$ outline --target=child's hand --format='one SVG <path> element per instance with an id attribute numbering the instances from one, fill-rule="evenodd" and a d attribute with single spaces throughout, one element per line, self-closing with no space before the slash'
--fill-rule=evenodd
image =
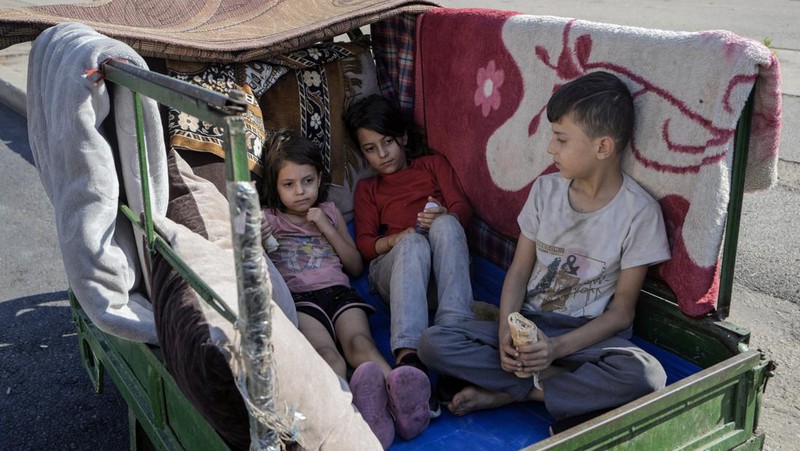
<path id="1" fill-rule="evenodd" d="M 514 345 L 510 330 L 508 325 L 500 324 L 498 335 L 501 366 L 505 371 L 510 372 L 519 371 L 519 366 L 520 362 L 518 360 L 519 353 Z"/>
<path id="2" fill-rule="evenodd" d="M 273 252 L 277 249 L 279 245 L 277 239 L 273 235 L 272 228 L 272 224 L 264 218 L 262 216 L 261 229 L 261 241 L 262 245 L 267 252 Z"/>
<path id="3" fill-rule="evenodd" d="M 321 231 L 323 231 L 325 227 L 333 225 L 322 210 L 316 207 L 313 207 L 308 210 L 306 217 L 307 220 L 312 223 Z"/>
<path id="4" fill-rule="evenodd" d="M 384 254 L 389 252 L 400 242 L 402 238 L 410 233 L 416 233 L 415 229 L 414 227 L 410 227 L 395 234 L 383 236 L 383 237 L 376 241 L 376 252 L 379 254 Z"/>
<path id="5" fill-rule="evenodd" d="M 517 364 L 518 371 L 531 372 L 540 372 L 550 367 L 555 357 L 553 346 L 555 343 L 540 330 L 537 330 L 538 341 L 533 343 L 517 347 L 516 350 L 518 351 Z"/>
<path id="6" fill-rule="evenodd" d="M 437 207 L 429 207 L 418 213 L 417 222 L 424 227 L 429 229 L 436 218 L 440 216 L 448 213 L 447 208 L 439 203 L 435 198 L 428 196 L 428 202 L 432 202 L 437 204 Z"/>
<path id="7" fill-rule="evenodd" d="M 505 371 L 512 372 L 523 372 L 530 373 L 543 371 L 551 365 L 554 358 L 550 339 L 539 330 L 537 331 L 538 341 L 518 347 L 513 344 L 510 331 L 508 327 L 504 327 L 499 330 L 501 366 Z"/>
<path id="8" fill-rule="evenodd" d="M 270 222 L 266 220 L 262 217 L 261 226 L 261 237 L 262 241 L 272 235 L 272 226 Z"/>

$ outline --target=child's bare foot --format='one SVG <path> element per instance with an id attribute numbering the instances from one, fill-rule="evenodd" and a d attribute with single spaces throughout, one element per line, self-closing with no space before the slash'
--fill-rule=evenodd
<path id="1" fill-rule="evenodd" d="M 513 402 L 513 398 L 508 394 L 501 392 L 495 392 L 474 386 L 468 386 L 453 396 L 453 400 L 449 403 L 448 408 L 454 415 L 461 416 L 479 410 L 496 408 Z"/>

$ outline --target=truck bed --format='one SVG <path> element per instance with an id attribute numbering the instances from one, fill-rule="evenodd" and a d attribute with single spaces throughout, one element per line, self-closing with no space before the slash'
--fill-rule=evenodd
<path id="1" fill-rule="evenodd" d="M 443 409 L 442 416 L 434 420 L 423 434 L 410 441 L 396 438 L 391 450 L 516 449 L 545 449 L 564 446 L 586 449 L 605 449 L 612 446 L 631 449 L 658 448 L 701 448 L 728 449 L 743 440 L 756 450 L 763 445 L 764 434 L 754 434 L 761 391 L 769 364 L 760 352 L 747 349 L 748 332 L 726 322 L 691 319 L 680 314 L 675 304 L 644 292 L 637 313 L 635 343 L 656 357 L 663 364 L 668 376 L 666 388 L 552 437 L 548 434 L 552 418 L 540 403 L 520 403 L 458 417 Z M 73 317 L 76 322 L 82 357 L 97 391 L 101 391 L 106 371 L 118 387 L 129 406 L 130 437 L 133 450 L 154 445 L 158 449 L 228 449 L 227 445 L 187 401 L 165 367 L 158 347 L 127 341 L 104 333 L 94 326 L 72 296 Z M 496 304 L 502 284 L 503 269 L 477 256 L 473 261 L 475 298 Z M 377 296 L 369 292 L 366 274 L 352 281 L 357 291 L 378 309 L 370 318 L 374 336 L 380 350 L 390 359 L 388 310 Z M 692 354 L 681 354 L 689 348 Z"/>

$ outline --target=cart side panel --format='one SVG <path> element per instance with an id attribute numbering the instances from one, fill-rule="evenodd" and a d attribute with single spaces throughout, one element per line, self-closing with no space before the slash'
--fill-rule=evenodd
<path id="1" fill-rule="evenodd" d="M 761 390 L 770 364 L 759 351 L 750 351 L 724 361 L 657 392 L 534 445 L 528 449 L 556 449 L 567 445 L 571 449 L 695 449 L 713 449 L 726 450 L 745 443 L 758 444 L 758 440 L 751 441 L 757 420 L 756 413 L 760 405 Z"/>
<path id="2" fill-rule="evenodd" d="M 72 314 L 78 330 L 78 340 L 84 365 L 89 373 L 93 386 L 98 393 L 102 391 L 106 371 L 129 407 L 131 428 L 131 449 L 154 447 L 163 450 L 185 449 L 200 450 L 224 450 L 229 448 L 215 431 L 199 414 L 182 394 L 159 357 L 148 345 L 128 341 L 102 332 L 88 318 L 70 291 Z"/>

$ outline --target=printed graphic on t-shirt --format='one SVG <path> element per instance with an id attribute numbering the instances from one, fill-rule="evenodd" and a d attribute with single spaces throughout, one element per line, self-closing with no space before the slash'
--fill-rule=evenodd
<path id="1" fill-rule="evenodd" d="M 286 264 L 286 268 L 292 272 L 299 272 L 318 269 L 322 266 L 325 258 L 338 257 L 329 242 L 322 236 L 291 236 L 291 239 L 282 240 L 281 246 L 279 247 L 280 257 Z"/>
<path id="2" fill-rule="evenodd" d="M 586 255 L 585 251 L 554 246 L 537 241 L 537 262 L 528 284 L 527 301 L 531 303 L 539 310 L 570 314 L 578 313 L 588 305 L 596 300 L 601 291 L 599 287 L 603 284 L 605 277 L 606 263 Z"/>

